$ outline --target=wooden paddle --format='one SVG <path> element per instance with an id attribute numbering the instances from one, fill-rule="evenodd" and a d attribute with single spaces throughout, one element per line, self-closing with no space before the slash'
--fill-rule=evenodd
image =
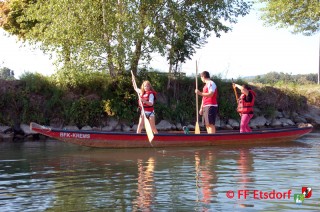
<path id="1" fill-rule="evenodd" d="M 149 121 L 145 114 L 145 113 L 140 95 L 137 89 L 137 85 L 135 79 L 135 77 L 132 71 L 131 70 L 132 78 L 133 86 L 138 95 L 139 100 L 139 104 L 141 105 L 142 114 L 144 119 L 144 123 L 147 136 L 150 143 L 152 145 L 151 143 L 154 137 L 154 135 Z"/>
<path id="2" fill-rule="evenodd" d="M 238 95 L 236 89 L 236 87 L 232 86 L 235 94 L 236 100 L 237 103 L 238 101 Z M 233 78 L 232 79 L 232 83 L 234 83 Z"/>
<path id="3" fill-rule="evenodd" d="M 200 129 L 198 121 L 199 117 L 198 102 L 198 93 L 196 93 L 196 119 L 195 130 L 195 134 L 200 134 Z M 196 75 L 195 79 L 196 85 L 196 89 L 198 89 L 198 73 L 197 60 L 196 62 Z"/>

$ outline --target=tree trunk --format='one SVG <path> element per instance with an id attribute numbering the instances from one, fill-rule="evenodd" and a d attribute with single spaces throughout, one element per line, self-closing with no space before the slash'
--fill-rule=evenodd
<path id="1" fill-rule="evenodd" d="M 141 51 L 142 47 L 142 40 L 139 39 L 136 43 L 136 45 L 134 55 L 131 61 L 131 68 L 132 72 L 136 75 L 138 70 L 138 65 L 141 55 L 142 49 Z"/>
<path id="2" fill-rule="evenodd" d="M 106 50 L 107 52 L 107 65 L 109 69 L 110 76 L 114 77 L 115 76 L 115 72 L 113 62 L 113 58 L 112 49 L 111 49 L 109 36 L 107 32 L 106 14 L 106 0 L 102 0 L 102 11 L 103 21 L 104 31 L 103 36 L 107 46 Z"/>
<path id="3" fill-rule="evenodd" d="M 117 38 L 118 42 L 117 53 L 117 69 L 118 75 L 121 75 L 122 73 L 125 69 L 125 58 L 124 41 L 123 37 L 124 35 L 124 27 L 122 24 L 118 24 L 117 31 L 118 33 Z M 123 4 L 122 0 L 118 0 L 118 9 L 120 16 L 119 14 L 120 19 L 124 16 L 123 11 Z M 121 23 L 122 23 L 122 21 L 118 21 Z"/>
<path id="4" fill-rule="evenodd" d="M 144 35 L 144 31 L 146 27 L 145 21 L 146 15 L 146 11 L 145 4 L 144 6 L 142 2 L 141 4 L 138 11 L 140 15 L 139 32 L 137 38 L 135 44 L 136 42 L 135 50 L 133 54 L 133 57 L 130 64 L 132 72 L 135 74 L 137 73 L 138 69 L 139 60 L 140 60 L 142 52 L 142 47 L 143 41 L 145 37 Z"/>

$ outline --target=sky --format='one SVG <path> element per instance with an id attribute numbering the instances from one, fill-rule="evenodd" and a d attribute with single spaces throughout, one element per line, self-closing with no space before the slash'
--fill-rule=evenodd
<path id="1" fill-rule="evenodd" d="M 218 75 L 224 78 L 235 78 L 265 74 L 272 71 L 293 74 L 306 74 L 319 72 L 319 34 L 312 36 L 295 35 L 290 33 L 288 29 L 278 29 L 274 27 L 265 27 L 259 17 L 259 12 L 253 9 L 250 14 L 244 17 L 240 17 L 237 24 L 234 24 L 231 32 L 224 34 L 219 38 L 214 37 L 210 37 L 206 45 L 199 49 L 192 58 L 182 65 L 181 71 L 189 75 L 195 74 L 197 60 L 199 73 L 204 70 L 208 71 L 211 75 Z M 7 36 L 4 31 L 0 28 L 0 67 L 6 67 L 13 70 L 17 79 L 25 72 L 38 72 L 46 75 L 50 75 L 54 73 L 55 69 L 49 56 L 44 54 L 39 50 L 35 50 L 18 42 L 15 36 Z M 155 55 L 150 65 L 152 67 L 162 71 L 167 72 L 169 67 L 165 59 L 158 55 Z"/>

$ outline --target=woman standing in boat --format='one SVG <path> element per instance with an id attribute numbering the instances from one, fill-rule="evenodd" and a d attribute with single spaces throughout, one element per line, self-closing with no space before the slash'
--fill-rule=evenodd
<path id="1" fill-rule="evenodd" d="M 241 95 L 239 99 L 238 100 L 238 104 L 237 111 L 241 117 L 240 129 L 240 133 L 250 132 L 252 131 L 250 127 L 249 128 L 249 123 L 254 114 L 253 111 L 254 104 L 255 100 L 256 94 L 248 85 L 243 85 L 241 86 L 237 84 L 233 83 L 233 87 L 236 88 L 240 89 L 241 93 Z"/>
<path id="2" fill-rule="evenodd" d="M 154 104 L 156 97 L 156 93 L 152 87 L 150 82 L 148 81 L 144 81 L 141 86 L 141 89 L 138 89 L 137 93 L 138 92 L 141 98 L 142 105 L 144 109 L 146 117 L 147 117 L 150 123 L 153 133 L 157 134 L 158 132 L 155 125 L 155 121 Z M 143 114 L 140 114 L 139 123 L 137 129 L 137 133 L 141 133 L 142 129 L 142 128 L 144 125 L 144 119 Z M 141 106 L 139 103 L 139 108 L 141 108 Z M 142 113 L 142 110 L 140 110 L 141 112 Z"/>

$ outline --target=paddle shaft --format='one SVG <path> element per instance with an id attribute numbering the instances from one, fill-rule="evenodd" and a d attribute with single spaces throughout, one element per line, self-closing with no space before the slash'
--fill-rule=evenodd
<path id="1" fill-rule="evenodd" d="M 198 93 L 196 93 L 196 121 L 197 123 L 199 119 L 199 115 L 198 102 Z M 196 63 L 196 76 L 195 78 L 196 88 L 198 91 L 198 71 L 197 60 Z"/>
<path id="2" fill-rule="evenodd" d="M 144 108 L 142 106 L 142 101 L 140 96 L 138 92 L 137 91 L 138 87 L 137 89 L 137 85 L 135 79 L 135 78 L 132 71 L 131 70 L 132 76 L 132 78 L 134 90 L 138 93 L 139 104 L 141 105 L 141 109 L 144 114 Z"/>
<path id="3" fill-rule="evenodd" d="M 236 100 L 237 103 L 238 101 L 238 95 L 236 89 L 236 87 L 232 86 L 235 94 Z M 233 78 L 232 79 L 232 83 L 234 83 Z"/>
<path id="4" fill-rule="evenodd" d="M 199 116 L 198 101 L 198 93 L 196 93 L 196 121 L 195 130 L 195 134 L 200 134 L 200 129 L 198 121 L 199 120 Z M 196 83 L 196 88 L 198 91 L 198 71 L 197 60 L 196 62 L 196 75 L 195 79 Z"/>

